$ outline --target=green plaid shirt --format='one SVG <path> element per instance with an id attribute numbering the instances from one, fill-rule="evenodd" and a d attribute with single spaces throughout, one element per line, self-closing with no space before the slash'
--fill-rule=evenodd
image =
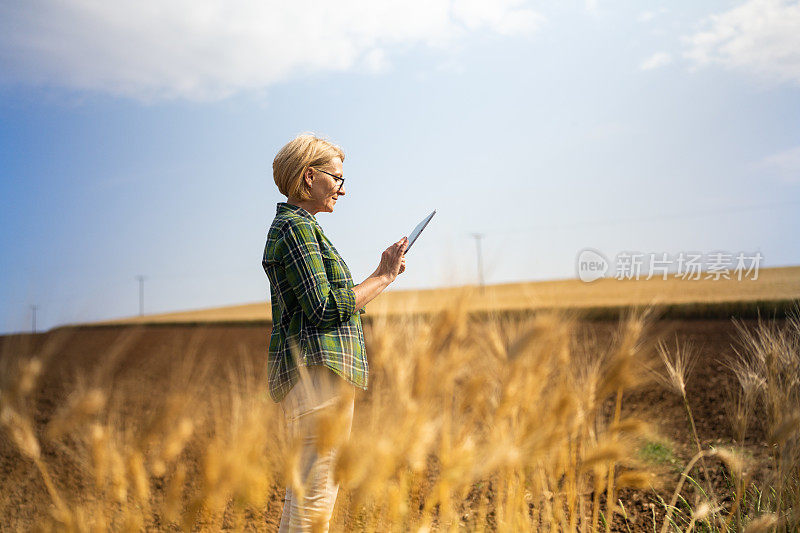
<path id="1" fill-rule="evenodd" d="M 313 216 L 302 208 L 286 203 L 278 203 L 276 216 L 268 232 L 262 264 L 270 283 L 272 314 L 272 327 L 267 364 L 270 397 L 276 402 L 280 402 L 299 379 L 298 365 L 324 365 L 358 388 L 367 389 L 368 365 L 360 315 L 365 309 L 356 310 L 354 284 L 348 267 Z"/>

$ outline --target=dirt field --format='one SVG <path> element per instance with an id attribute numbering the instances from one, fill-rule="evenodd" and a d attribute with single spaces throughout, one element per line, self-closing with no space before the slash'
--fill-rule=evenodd
<path id="1" fill-rule="evenodd" d="M 249 360 L 263 377 L 265 370 L 268 329 L 262 326 L 206 327 L 159 326 L 141 328 L 138 336 L 121 355 L 113 371 L 116 376 L 136 376 L 141 385 L 139 392 L 145 402 L 148 392 L 163 387 L 161 370 L 168 354 L 189 352 L 208 359 L 221 368 L 226 360 L 240 357 Z M 668 339 L 691 340 L 700 348 L 702 356 L 688 380 L 688 400 L 696 420 L 699 437 L 704 445 L 731 443 L 732 435 L 725 408 L 728 393 L 736 387 L 736 380 L 725 364 L 732 355 L 731 345 L 737 335 L 730 320 L 662 320 L 657 322 L 651 333 Z M 35 396 L 35 416 L 37 425 L 44 425 L 67 400 L 64 395 L 74 387 L 78 375 L 90 376 L 100 371 L 103 360 L 113 356 L 110 351 L 130 327 L 67 329 L 44 334 L 0 337 L 0 357 L 7 359 L 41 352 L 56 335 L 62 335 L 53 357 L 46 365 Z M 694 448 L 684 408 L 679 397 L 654 384 L 625 397 L 622 404 L 624 414 L 635 414 L 653 423 L 659 435 L 653 437 L 656 454 L 645 459 L 661 472 L 661 481 L 670 491 L 678 479 L 678 471 L 692 455 Z M 52 508 L 52 502 L 33 464 L 18 452 L 6 436 L 0 438 L 0 524 L 3 530 L 27 529 Z M 653 492 L 626 490 L 620 494 L 629 517 L 629 525 L 614 522 L 614 530 L 653 531 L 651 504 L 656 503 L 657 515 L 662 515 Z M 54 476 L 63 494 L 80 494 L 84 486 L 69 487 L 72 459 L 62 447 L 48 445 L 45 439 L 42 452 L 46 462 L 57 466 Z M 282 488 L 273 485 L 268 504 L 259 515 L 250 517 L 247 528 L 276 531 L 281 509 Z M 617 322 L 583 322 L 577 333 L 582 338 L 591 338 L 600 344 L 609 343 Z M 355 517 L 339 516 L 351 495 L 345 489 L 340 494 L 333 523 L 343 524 L 345 530 L 356 529 Z M 748 448 L 756 459 L 763 457 L 766 446 L 764 434 L 757 431 L 748 437 Z M 374 388 L 357 394 L 355 414 L 357 425 L 360 414 L 377 393 Z M 712 466 L 712 473 L 722 470 Z M 372 340 L 367 336 L 368 350 Z"/>

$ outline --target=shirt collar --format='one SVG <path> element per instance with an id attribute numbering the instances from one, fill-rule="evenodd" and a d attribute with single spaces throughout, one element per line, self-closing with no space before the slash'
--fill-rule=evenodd
<path id="1" fill-rule="evenodd" d="M 277 205 L 277 213 L 286 212 L 292 212 L 296 214 L 310 219 L 316 222 L 315 217 L 310 213 L 304 209 L 298 206 L 293 205 L 286 202 L 279 202 Z"/>

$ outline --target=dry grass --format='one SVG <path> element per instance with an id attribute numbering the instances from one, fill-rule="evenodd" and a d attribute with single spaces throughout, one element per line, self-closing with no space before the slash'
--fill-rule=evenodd
<path id="1" fill-rule="evenodd" d="M 734 426 L 741 434 L 745 434 L 756 410 L 765 415 L 761 421 L 768 437 L 768 444 L 773 467 L 767 485 L 775 491 L 775 499 L 771 506 L 776 518 L 779 531 L 796 531 L 800 526 L 800 313 L 795 312 L 781 328 L 773 322 L 761 320 L 755 328 L 749 329 L 737 322 L 739 346 L 735 349 L 738 359 L 734 368 L 742 388 L 735 399 Z"/>
<path id="2" fill-rule="evenodd" d="M 522 322 L 503 319 L 471 320 L 466 312 L 474 295 L 465 295 L 432 317 L 402 318 L 389 315 L 374 319 L 368 331 L 372 391 L 369 402 L 360 403 L 351 436 L 339 454 L 334 473 L 343 484 L 331 529 L 360 531 L 457 530 L 528 531 L 532 530 L 609 531 L 612 523 L 625 523 L 619 492 L 627 488 L 646 489 L 665 484 L 676 488 L 673 502 L 658 511 L 665 528 L 726 530 L 748 522 L 752 531 L 772 522 L 788 527 L 796 524 L 798 438 L 797 417 L 797 321 L 790 330 L 743 333 L 742 367 L 778 384 L 752 393 L 764 402 L 775 448 L 776 477 L 771 481 L 780 497 L 756 509 L 744 498 L 742 457 L 734 451 L 701 448 L 679 481 L 688 480 L 696 461 L 706 458 L 722 461 L 735 483 L 734 496 L 697 501 L 688 513 L 676 505 L 682 489 L 671 480 L 656 480 L 635 453 L 649 429 L 647 422 L 623 417 L 621 407 L 626 395 L 649 382 L 661 356 L 666 364 L 668 383 L 685 398 L 686 371 L 692 358 L 686 346 L 678 345 L 676 352 L 647 333 L 654 316 L 645 310 L 622 319 L 613 343 L 608 348 L 574 340 L 575 318 L 567 314 L 541 313 Z M 117 341 L 108 357 L 90 371 L 68 381 L 66 400 L 47 421 L 35 418 L 37 380 L 58 353 L 58 337 L 37 354 L 2 354 L 0 373 L 0 434 L 37 473 L 44 488 L 34 521 L 15 524 L 55 531 L 268 529 L 259 518 L 273 490 L 290 482 L 298 486 L 296 443 L 289 442 L 282 426 L 280 409 L 267 398 L 263 374 L 244 353 L 206 354 L 199 349 L 200 340 L 138 361 L 136 368 L 122 368 L 122 355 L 138 335 L 134 328 Z M 331 444 L 341 439 L 341 417 L 335 411 L 318 425 L 320 442 Z M 9 511 L 9 502 L 0 500 L 0 510 Z"/>

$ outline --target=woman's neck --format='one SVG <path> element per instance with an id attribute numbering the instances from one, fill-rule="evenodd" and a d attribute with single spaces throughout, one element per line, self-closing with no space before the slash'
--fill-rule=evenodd
<path id="1" fill-rule="evenodd" d="M 287 198 L 287 203 L 302 208 L 308 212 L 312 215 L 316 215 L 319 211 L 319 209 L 315 208 L 311 202 L 307 201 L 303 201 L 293 198 Z"/>

